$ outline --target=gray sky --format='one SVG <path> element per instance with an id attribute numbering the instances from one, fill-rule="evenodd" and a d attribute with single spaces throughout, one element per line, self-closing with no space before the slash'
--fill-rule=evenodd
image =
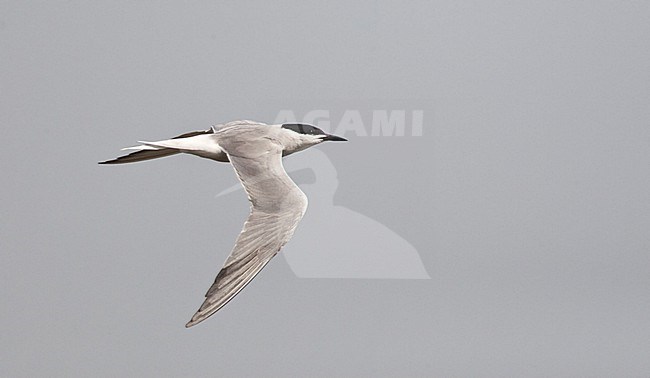
<path id="1" fill-rule="evenodd" d="M 650 372 L 650 126 L 650 6 L 648 2 L 425 2 L 406 5 L 395 2 L 319 3 L 231 2 L 5 2 L 0 3 L 0 121 L 2 125 L 0 215 L 2 376 L 399 376 L 648 376 Z M 345 135 L 351 142 L 319 146 L 336 169 L 338 184 L 332 205 L 375 221 L 416 249 L 431 280 L 297 278 L 284 257 L 274 259 L 243 293 L 209 320 L 189 330 L 184 328 L 229 252 L 249 209 L 243 193 L 214 197 L 237 181 L 230 167 L 187 155 L 121 167 L 98 166 L 96 162 L 117 156 L 119 149 L 140 140 L 162 139 L 237 118 L 273 122 L 283 108 L 299 113 L 330 108 L 334 125 L 347 108 L 367 117 L 375 109 L 423 110 L 423 136 L 361 136 L 352 131 Z M 336 248 L 336 226 L 326 242 L 314 242 L 315 255 Z M 343 233 L 370 242 L 378 237 L 363 226 Z M 312 219 L 298 233 L 320 226 Z"/>

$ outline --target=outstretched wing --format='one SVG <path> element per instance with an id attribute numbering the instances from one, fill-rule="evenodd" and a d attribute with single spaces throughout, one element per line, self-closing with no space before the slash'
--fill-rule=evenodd
<path id="1" fill-rule="evenodd" d="M 286 173 L 282 165 L 282 148 L 278 145 L 267 140 L 258 142 L 248 143 L 242 156 L 229 155 L 230 160 L 252 204 L 250 213 L 230 255 L 212 285 L 207 292 L 205 301 L 185 327 L 190 327 L 206 319 L 225 305 L 251 281 L 291 237 L 307 206 L 307 198 Z M 234 147 L 230 152 L 236 154 L 240 148 Z"/>

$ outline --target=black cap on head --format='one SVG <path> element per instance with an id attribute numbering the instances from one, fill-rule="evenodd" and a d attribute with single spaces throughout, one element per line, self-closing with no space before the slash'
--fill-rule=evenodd
<path id="1" fill-rule="evenodd" d="M 322 140 L 325 141 L 327 140 L 336 142 L 337 141 L 347 141 L 347 139 L 339 137 L 335 135 L 331 135 L 327 133 L 315 126 L 309 125 L 305 123 L 286 123 L 282 125 L 282 129 L 287 129 L 295 132 L 299 134 L 314 135 L 322 136 Z"/>
<path id="2" fill-rule="evenodd" d="M 348 141 L 341 137 L 336 136 L 325 133 L 324 131 L 314 126 L 308 124 L 296 123 L 288 123 L 286 124 L 282 124 L 282 128 L 288 129 L 300 134 L 312 135 L 319 136 L 323 136 L 322 139 L 324 141 Z"/>
<path id="3" fill-rule="evenodd" d="M 288 123 L 282 125 L 282 128 L 288 129 L 301 134 L 316 135 L 328 135 L 322 130 L 316 127 L 308 124 L 296 123 Z"/>

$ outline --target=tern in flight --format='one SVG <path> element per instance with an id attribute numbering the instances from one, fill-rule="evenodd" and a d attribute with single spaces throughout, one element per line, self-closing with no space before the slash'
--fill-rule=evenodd
<path id="1" fill-rule="evenodd" d="M 190 327 L 201 322 L 222 308 L 251 281 L 291 238 L 298 223 L 304 215 L 308 202 L 305 195 L 287 174 L 282 165 L 282 157 L 326 141 L 347 141 L 343 138 L 328 134 L 313 125 L 297 123 L 270 125 L 249 121 L 234 121 L 202 131 L 191 132 L 166 140 L 154 142 L 139 142 L 139 146 L 124 148 L 135 152 L 99 164 L 119 164 L 143 161 L 183 153 L 223 162 L 231 163 L 251 202 L 251 211 L 236 241 L 235 245 L 205 296 L 205 300 L 185 327 Z"/>

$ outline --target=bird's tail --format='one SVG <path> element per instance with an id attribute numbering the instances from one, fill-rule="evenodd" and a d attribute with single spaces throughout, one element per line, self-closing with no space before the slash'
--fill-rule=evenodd
<path id="1" fill-rule="evenodd" d="M 158 142 L 140 142 L 142 145 L 124 148 L 121 150 L 135 150 L 135 152 L 110 160 L 99 162 L 99 164 L 120 164 L 136 162 L 149 160 L 174 155 L 180 153 L 182 149 L 176 148 L 174 140 L 188 138 L 199 135 L 207 134 L 211 134 L 215 131 L 212 129 L 202 131 L 196 131 L 180 135 L 169 140 Z"/>
<path id="2" fill-rule="evenodd" d="M 120 164 L 136 162 L 149 160 L 169 156 L 174 155 L 180 152 L 179 150 L 168 148 L 156 148 L 142 145 L 140 146 L 129 147 L 122 150 L 130 150 L 135 149 L 138 151 L 114 159 L 101 162 L 98 164 Z"/>

